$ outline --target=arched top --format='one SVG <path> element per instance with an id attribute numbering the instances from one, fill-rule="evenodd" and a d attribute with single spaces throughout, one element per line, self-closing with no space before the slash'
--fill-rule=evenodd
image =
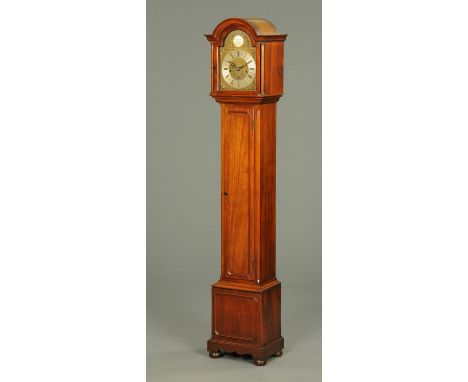
<path id="1" fill-rule="evenodd" d="M 229 18 L 219 23 L 215 28 L 211 35 L 205 35 L 210 42 L 216 42 L 220 43 L 229 32 L 237 28 L 243 30 L 251 36 L 252 42 L 255 46 L 255 41 L 284 41 L 287 35 L 278 33 L 276 27 L 268 20 L 260 18 Z"/>
<path id="2" fill-rule="evenodd" d="M 267 35 L 278 35 L 277 30 L 274 24 L 267 20 L 262 18 L 251 18 L 247 19 L 242 19 L 246 22 L 255 30 L 256 34 L 260 36 Z"/>

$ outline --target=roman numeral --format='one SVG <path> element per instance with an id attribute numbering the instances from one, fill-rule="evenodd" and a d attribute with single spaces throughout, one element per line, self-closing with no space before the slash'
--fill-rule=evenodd
<path id="1" fill-rule="evenodd" d="M 249 62 L 246 63 L 249 64 L 253 61 L 251 59 Z"/>

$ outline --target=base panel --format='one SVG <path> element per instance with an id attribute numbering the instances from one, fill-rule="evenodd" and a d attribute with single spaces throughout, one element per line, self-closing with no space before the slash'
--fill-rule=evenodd
<path id="1" fill-rule="evenodd" d="M 224 352 L 242 355 L 251 355 L 254 359 L 256 365 L 263 366 L 267 358 L 274 355 L 279 356 L 284 346 L 284 340 L 281 334 L 281 285 L 277 280 L 266 285 L 248 289 L 238 284 L 225 282 L 219 282 L 212 287 L 212 334 L 207 344 L 207 348 L 212 358 Z"/>

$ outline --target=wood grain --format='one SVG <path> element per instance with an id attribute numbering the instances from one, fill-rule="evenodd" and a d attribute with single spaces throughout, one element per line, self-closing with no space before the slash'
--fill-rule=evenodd
<path id="1" fill-rule="evenodd" d="M 258 342 L 258 328 L 256 324 L 258 320 L 258 312 L 260 309 L 260 302 L 256 297 L 247 293 L 239 292 L 227 291 L 218 291 L 214 293 L 213 297 L 215 301 L 214 321 L 213 326 L 213 336 L 241 341 Z"/>
<path id="2" fill-rule="evenodd" d="M 259 167 L 258 171 L 259 191 L 258 199 L 259 203 L 259 215 L 257 219 L 258 228 L 259 248 L 260 273 L 257 277 L 263 282 L 276 278 L 276 104 L 256 105 L 257 113 L 257 129 L 260 143 L 259 148 Z"/>
<path id="3" fill-rule="evenodd" d="M 253 260 L 254 256 L 254 228 L 253 223 L 254 203 L 254 189 L 250 186 L 255 176 L 254 169 L 254 137 L 253 112 L 251 108 L 241 107 L 223 106 L 222 119 L 222 191 L 221 195 L 222 199 L 222 256 L 225 260 L 223 272 L 223 278 L 236 278 L 254 280 Z"/>

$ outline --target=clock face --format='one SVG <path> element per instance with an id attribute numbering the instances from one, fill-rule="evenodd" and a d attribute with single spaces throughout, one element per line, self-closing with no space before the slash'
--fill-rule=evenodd
<path id="1" fill-rule="evenodd" d="M 227 84 L 236 89 L 242 89 L 248 87 L 255 80 L 256 68 L 255 60 L 249 52 L 241 49 L 235 49 L 237 50 L 232 50 L 224 56 L 222 63 L 222 75 Z"/>
<path id="2" fill-rule="evenodd" d="M 220 90 L 243 91 L 250 91 L 256 89 L 256 48 L 252 46 L 249 36 L 244 31 L 238 30 L 234 30 L 227 35 L 222 46 L 220 48 Z"/>

